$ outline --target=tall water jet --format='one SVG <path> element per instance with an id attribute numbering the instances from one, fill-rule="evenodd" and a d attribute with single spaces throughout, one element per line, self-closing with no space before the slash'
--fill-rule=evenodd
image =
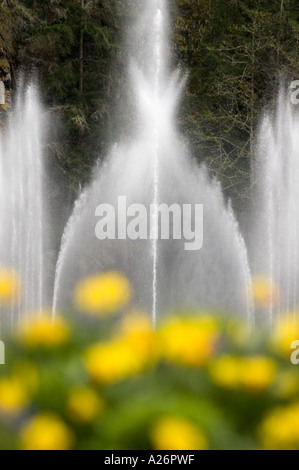
<path id="1" fill-rule="evenodd" d="M 22 283 L 22 287 L 9 306 L 1 307 L 1 324 L 11 327 L 31 312 L 41 310 L 44 306 L 45 283 L 44 276 L 44 244 L 45 228 L 43 195 L 44 189 L 44 178 L 42 140 L 43 113 L 39 101 L 36 88 L 31 84 L 24 93 L 20 91 L 16 98 L 14 109 L 9 118 L 6 128 L 0 135 L 1 144 L 0 151 L 0 231 L 1 235 L 0 248 L 0 268 L 11 269 L 17 273 Z"/>
<path id="2" fill-rule="evenodd" d="M 299 302 L 299 198 L 299 116 L 291 102 L 291 98 L 287 92 L 281 89 L 277 102 L 275 111 L 265 113 L 260 126 L 256 155 L 253 167 L 253 180 L 255 201 L 256 235 L 252 238 L 256 256 L 255 263 L 255 272 L 266 276 L 273 287 L 270 291 L 270 296 L 266 310 L 266 316 L 270 325 L 278 315 L 296 315 Z"/>
<path id="3" fill-rule="evenodd" d="M 158 205 L 159 201 L 159 142 L 160 138 L 159 133 L 159 117 L 157 114 L 153 135 L 153 181 L 154 187 L 153 202 L 155 209 L 153 215 L 153 247 L 153 301 L 152 312 L 154 325 L 156 324 L 157 314 L 157 274 L 158 252 L 159 221 Z M 154 90 L 154 98 L 155 102 L 159 102 L 162 58 L 162 46 L 163 38 L 162 33 L 164 30 L 163 20 L 164 22 L 163 14 L 159 6 L 156 11 L 154 35 L 156 35 L 155 54 L 155 63 L 156 72 Z"/>
<path id="4" fill-rule="evenodd" d="M 86 194 L 87 193 L 83 192 L 75 203 L 74 209 L 72 214 L 68 221 L 63 233 L 60 250 L 56 266 L 54 280 L 54 290 L 52 306 L 52 310 L 53 322 L 55 319 L 57 308 L 57 304 L 60 293 L 61 280 L 62 273 L 66 252 L 68 248 L 69 243 L 72 239 L 73 235 L 72 231 L 76 225 L 77 219 L 81 214 L 81 212 L 86 202 Z"/>
<path id="5" fill-rule="evenodd" d="M 92 183 L 84 192 L 84 202 L 76 205 L 75 212 L 68 224 L 57 266 L 53 312 L 69 305 L 76 282 L 83 277 L 105 270 L 120 270 L 127 275 L 134 287 L 136 305 L 152 314 L 154 324 L 158 315 L 165 311 L 182 307 L 191 308 L 206 308 L 244 314 L 251 322 L 253 317 L 252 299 L 250 289 L 251 279 L 245 244 L 230 206 L 225 203 L 220 184 L 210 178 L 204 166 L 199 167 L 178 135 L 175 124 L 175 112 L 184 84 L 179 72 L 168 74 L 167 4 L 165 0 L 149 2 L 145 0 L 137 3 L 143 7 L 138 22 L 132 29 L 131 48 L 134 52 L 130 68 L 130 82 L 136 106 L 136 128 L 131 130 L 131 135 L 114 147 L 104 164 L 95 169 Z M 163 203 L 168 209 L 176 205 L 183 212 L 184 207 L 190 210 L 188 220 L 190 227 L 194 228 L 194 218 L 190 208 L 203 204 L 204 216 L 203 234 L 195 233 L 196 238 L 203 236 L 203 247 L 194 251 L 184 249 L 186 239 L 173 237 L 161 238 L 161 226 L 160 207 Z M 146 237 L 128 237 L 127 231 L 123 229 L 123 221 L 132 222 L 137 210 L 136 205 L 142 206 L 149 217 L 150 230 Z M 106 204 L 105 224 L 111 228 L 112 237 L 96 237 L 96 227 L 99 215 L 104 216 L 102 204 Z M 175 223 L 170 214 L 168 223 L 170 230 Z"/>

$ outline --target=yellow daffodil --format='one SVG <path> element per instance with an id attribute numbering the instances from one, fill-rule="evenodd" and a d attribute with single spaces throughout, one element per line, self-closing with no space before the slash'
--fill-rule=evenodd
<path id="1" fill-rule="evenodd" d="M 20 435 L 20 445 L 22 449 L 27 450 L 71 450 L 74 443 L 74 436 L 72 431 L 62 420 L 59 416 L 51 413 L 42 413 L 29 421 L 23 428 Z"/>
<path id="2" fill-rule="evenodd" d="M 89 387 L 79 387 L 72 389 L 69 395 L 67 403 L 67 410 L 70 420 L 77 423 L 83 423 L 81 424 L 92 422 L 103 411 L 104 407 L 104 403 L 96 391 Z"/>
<path id="3" fill-rule="evenodd" d="M 55 347 L 68 342 L 70 335 L 70 329 L 66 322 L 61 317 L 56 317 L 54 322 L 50 315 L 46 315 L 42 311 L 41 315 L 36 315 L 29 320 L 21 324 L 17 337 L 19 342 L 23 345 L 30 348 L 41 347 Z"/>
<path id="4" fill-rule="evenodd" d="M 158 333 L 161 351 L 162 356 L 168 360 L 179 364 L 200 367 L 206 365 L 215 351 L 219 337 L 219 333 L 216 322 L 212 318 L 206 317 L 198 317 L 186 318 L 174 318 L 164 325 Z"/>
<path id="5" fill-rule="evenodd" d="M 150 432 L 150 439 L 155 450 L 204 450 L 208 449 L 208 440 L 202 431 L 194 424 L 184 418 L 170 417 L 165 417 L 156 423 L 152 428 Z"/>
<path id="6" fill-rule="evenodd" d="M 107 273 L 95 275 L 87 278 L 83 280 L 77 285 L 74 296 L 74 300 L 77 307 L 81 312 L 92 315 L 108 316 L 118 312 L 130 302 L 132 294 L 132 290 L 129 282 L 126 277 L 119 273 L 115 272 L 107 272 Z"/>

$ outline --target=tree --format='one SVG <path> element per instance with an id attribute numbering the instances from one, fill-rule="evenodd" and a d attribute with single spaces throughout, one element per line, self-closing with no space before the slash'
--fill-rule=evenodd
<path id="1" fill-rule="evenodd" d="M 187 135 L 193 150 L 200 160 L 205 160 L 222 182 L 227 195 L 233 198 L 235 206 L 241 211 L 247 208 L 247 200 L 250 193 L 250 161 L 254 151 L 255 133 L 262 107 L 271 105 L 277 94 L 277 90 L 281 79 L 290 80 L 299 75 L 298 44 L 298 13 L 295 8 L 296 2 L 292 0 L 271 3 L 264 0 L 237 0 L 226 2 L 219 0 L 178 0 L 173 22 L 175 30 L 174 47 L 177 59 L 190 73 L 186 94 L 180 116 L 181 126 L 185 135 Z"/>

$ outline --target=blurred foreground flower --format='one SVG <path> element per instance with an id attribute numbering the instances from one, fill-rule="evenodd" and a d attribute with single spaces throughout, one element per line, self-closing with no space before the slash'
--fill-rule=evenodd
<path id="1" fill-rule="evenodd" d="M 6 306 L 10 305 L 16 297 L 20 296 L 21 292 L 21 284 L 18 276 L 13 270 L 7 269 L 0 269 L 0 303 Z"/>
<path id="2" fill-rule="evenodd" d="M 154 362 L 158 357 L 158 344 L 156 332 L 154 330 L 152 322 L 148 316 L 142 313 L 135 312 L 127 315 L 121 321 L 116 337 L 124 340 L 134 349 L 136 354 L 143 358 L 145 362 Z"/>
<path id="3" fill-rule="evenodd" d="M 145 357 L 137 352 L 130 342 L 125 339 L 120 338 L 105 342 L 99 343 L 89 348 L 85 354 L 85 361 L 87 369 L 93 379 L 100 384 L 109 384 L 138 374 L 144 369 L 147 364 Z"/>
<path id="4" fill-rule="evenodd" d="M 86 278 L 77 285 L 74 296 L 75 303 L 78 309 L 84 313 L 92 315 L 108 316 L 117 312 L 123 308 L 130 302 L 132 294 L 132 290 L 129 282 L 126 277 L 119 273 L 115 272 L 108 272 L 106 273 L 97 275 Z"/>
<path id="5" fill-rule="evenodd" d="M 296 403 L 284 408 L 278 408 L 270 412 L 261 424 L 259 433 L 263 444 L 263 447 L 268 450 L 292 450 L 299 449 L 299 403 Z"/>
<path id="6" fill-rule="evenodd" d="M 72 449 L 74 442 L 74 438 L 73 433 L 69 427 L 63 422 L 59 416 L 51 413 L 45 413 L 45 412 L 30 420 L 23 428 L 20 435 L 20 444 L 22 449 L 27 450 L 68 450 Z"/>
<path id="7" fill-rule="evenodd" d="M 162 319 L 157 330 L 153 328 L 151 318 L 139 311 L 127 314 L 123 311 L 117 319 L 88 321 L 86 331 L 81 318 L 74 316 L 71 336 L 69 325 L 58 316 L 53 325 L 51 315 L 45 312 L 23 324 L 17 336 L 7 340 L 7 366 L 0 368 L 0 449 L 20 448 L 25 449 L 134 449 L 179 450 L 214 449 L 299 448 L 299 404 L 292 402 L 298 398 L 299 380 L 296 368 L 290 362 L 290 344 L 297 335 L 287 321 L 276 327 L 270 341 L 262 334 L 253 337 L 234 320 L 217 319 L 211 315 L 190 314 Z"/>
<path id="8" fill-rule="evenodd" d="M 204 434 L 197 426 L 183 418 L 169 417 L 165 417 L 156 423 L 152 428 L 150 433 L 150 437 L 154 450 L 208 450 L 208 440 Z"/>
<path id="9" fill-rule="evenodd" d="M 285 318 L 282 318 L 275 323 L 274 330 L 270 338 L 270 346 L 273 351 L 277 354 L 288 359 L 289 359 L 292 351 L 291 346 L 294 341 L 299 340 L 299 320 L 291 319 L 286 316 Z"/>
<path id="10" fill-rule="evenodd" d="M 68 399 L 67 406 L 67 410 L 70 420 L 77 423 L 88 423 L 93 421 L 102 412 L 104 408 L 104 404 L 103 400 L 99 397 L 98 393 L 89 387 L 78 387 L 71 390 Z"/>
<path id="11" fill-rule="evenodd" d="M 0 379 L 0 414 L 12 416 L 18 415 L 28 404 L 29 400 L 29 396 L 28 391 L 22 382 L 16 377 L 13 376 Z"/>
<path id="12" fill-rule="evenodd" d="M 250 393 L 261 393 L 272 385 L 277 371 L 277 366 L 274 360 L 264 357 L 259 356 L 249 357 L 235 357 L 227 355 L 216 360 L 210 365 L 209 369 L 212 380 L 215 384 L 224 388 L 236 388 L 234 389 L 242 388 Z"/>
<path id="13" fill-rule="evenodd" d="M 66 343 L 70 337 L 70 330 L 65 320 L 60 317 L 56 316 L 54 323 L 52 317 L 41 311 L 41 317 L 37 314 L 32 318 L 21 324 L 17 336 L 19 343 L 29 348 L 40 347 L 54 347 Z"/>
<path id="14" fill-rule="evenodd" d="M 210 317 L 181 317 L 183 318 L 174 317 L 163 326 L 158 333 L 162 356 L 168 360 L 179 364 L 200 367 L 206 365 L 209 360 L 212 356 L 216 349 L 220 334 L 215 320 Z"/>
<path id="15" fill-rule="evenodd" d="M 235 388 L 239 387 L 240 383 L 240 376 L 243 367 L 241 358 L 232 356 L 226 355 L 212 362 L 209 367 L 209 371 L 212 379 L 215 384 L 222 387 L 227 388 Z"/>
<path id="16" fill-rule="evenodd" d="M 241 385 L 250 393 L 261 393 L 268 389 L 273 383 L 278 368 L 276 363 L 273 359 L 265 357 L 259 356 L 252 356 L 254 357 L 245 358 L 243 361 L 243 367 L 241 375 Z"/>
<path id="17" fill-rule="evenodd" d="M 263 308 L 268 308 L 271 304 L 274 306 L 278 304 L 279 300 L 279 293 L 278 289 L 273 282 L 273 281 L 265 276 L 260 275 L 253 278 L 253 294 L 255 303 L 258 307 Z"/>

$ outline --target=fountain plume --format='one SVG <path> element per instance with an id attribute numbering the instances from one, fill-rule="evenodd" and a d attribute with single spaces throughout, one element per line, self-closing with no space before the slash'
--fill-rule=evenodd
<path id="1" fill-rule="evenodd" d="M 1 238 L 0 245 L 0 268 L 6 268 L 13 269 L 20 277 L 22 284 L 22 288 L 12 300 L 10 308 L 1 307 L 2 324 L 13 328 L 19 321 L 31 312 L 42 310 L 45 305 L 45 280 L 44 276 L 46 223 L 44 198 L 45 190 L 43 151 L 42 144 L 44 120 L 44 115 L 40 104 L 36 87 L 31 84 L 24 90 L 20 83 L 18 95 L 16 97 L 14 109 L 9 118 L 6 130 L 1 132 L 0 171 L 1 194 L 0 213 Z"/>
<path id="2" fill-rule="evenodd" d="M 175 113 L 184 84 L 179 72 L 169 74 L 167 19 L 167 1 L 137 2 L 143 6 L 138 23 L 132 30 L 130 48 L 135 52 L 131 64 L 130 85 L 133 89 L 137 107 L 137 127 L 130 133 L 134 136 L 124 140 L 113 149 L 103 165 L 97 169 L 90 185 L 84 192 L 84 202 L 78 209 L 77 205 L 68 225 L 59 259 L 55 286 L 53 311 L 65 307 L 71 300 L 71 294 L 77 281 L 83 277 L 96 272 L 114 269 L 124 272 L 133 284 L 137 306 L 150 312 L 154 324 L 162 312 L 180 307 L 210 309 L 232 312 L 241 312 L 252 321 L 253 311 L 250 287 L 251 279 L 245 244 L 231 209 L 225 202 L 219 183 L 210 179 L 204 166 L 199 167 L 178 135 L 174 121 Z M 97 240 L 95 235 L 96 211 L 98 205 L 104 202 L 116 208 L 119 196 L 126 197 L 128 205 L 137 203 L 156 208 L 152 213 L 152 231 L 146 240 L 131 240 L 120 237 L 115 240 Z M 157 207 L 161 203 L 168 205 L 204 205 L 204 248 L 196 252 L 184 251 L 184 240 L 160 240 L 159 235 L 161 229 Z"/>

